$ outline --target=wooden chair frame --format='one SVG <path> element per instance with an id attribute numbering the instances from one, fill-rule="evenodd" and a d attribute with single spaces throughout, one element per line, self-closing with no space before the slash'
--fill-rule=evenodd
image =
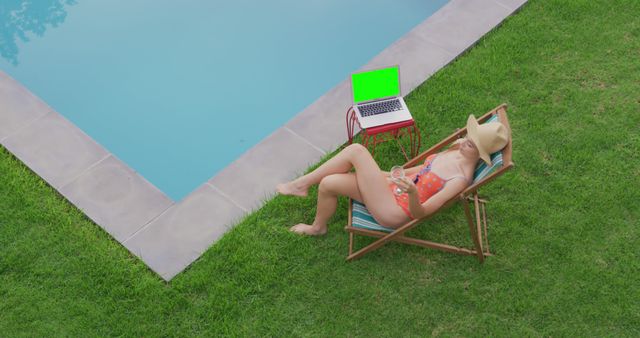
<path id="1" fill-rule="evenodd" d="M 506 127 L 510 136 L 508 143 L 502 151 L 503 162 L 502 166 L 483 179 L 471 185 L 458 195 L 453 197 L 433 214 L 420 219 L 414 219 L 391 232 L 386 232 L 352 227 L 352 202 L 349 198 L 348 224 L 345 228 L 349 233 L 349 253 L 346 259 L 350 261 L 358 258 L 392 241 L 421 246 L 464 255 L 476 255 L 480 263 L 484 263 L 484 258 L 491 255 L 487 237 L 487 223 L 485 205 L 488 201 L 478 195 L 479 188 L 492 181 L 514 166 L 512 159 L 512 140 L 510 127 L 506 112 L 507 104 L 501 104 L 478 119 L 480 124 L 489 119 L 492 115 L 497 114 L 500 122 Z M 404 233 L 424 221 L 430 218 L 438 212 L 457 202 L 462 204 L 469 227 L 471 237 L 475 249 L 469 249 L 405 236 Z M 421 164 L 430 155 L 438 152 L 459 138 L 466 134 L 466 127 L 458 130 L 440 142 L 409 161 L 403 167 L 407 168 Z M 353 253 L 354 234 L 380 238 L 379 239 Z M 470 205 L 474 206 L 473 213 Z"/>

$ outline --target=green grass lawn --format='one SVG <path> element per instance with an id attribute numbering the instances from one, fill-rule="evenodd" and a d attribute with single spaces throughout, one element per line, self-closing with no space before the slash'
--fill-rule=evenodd
<path id="1" fill-rule="evenodd" d="M 480 115 L 506 101 L 513 134 L 515 168 L 482 191 L 492 202 L 488 205 L 491 247 L 494 254 L 481 266 L 474 258 L 392 243 L 350 264 L 344 261 L 347 251 L 346 200 L 342 200 L 325 238 L 300 237 L 286 231 L 293 223 L 313 220 L 316 190 L 307 199 L 278 196 L 241 222 L 171 283 L 166 283 L 2 147 L 0 153 L 0 337 L 113 335 L 140 336 L 230 335 L 243 336 L 640 336 L 640 1 L 533 0 L 453 63 L 447 66 L 408 96 L 407 102 L 422 131 L 424 150 L 464 124 L 469 113 Z M 414 231 L 410 235 L 471 246 L 461 208 L 456 205 Z M 403 161 L 395 145 L 389 143 L 379 146 L 375 155 L 384 170 Z M 371 240 L 359 239 L 359 246 Z"/>

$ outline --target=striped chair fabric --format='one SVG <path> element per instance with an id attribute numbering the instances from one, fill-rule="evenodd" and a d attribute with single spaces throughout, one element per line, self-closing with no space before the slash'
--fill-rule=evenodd
<path id="1" fill-rule="evenodd" d="M 355 227 L 371 230 L 390 232 L 394 231 L 395 229 L 386 227 L 379 225 L 367 209 L 365 205 L 352 199 L 352 226 Z M 499 151 L 490 155 L 492 163 L 489 167 L 484 161 L 479 161 L 474 173 L 474 178 L 473 182 L 474 184 L 480 181 L 496 170 L 497 168 L 501 167 L 503 162 L 502 157 L 502 152 Z M 495 114 L 486 121 L 484 123 L 499 121 L 497 113 Z"/>

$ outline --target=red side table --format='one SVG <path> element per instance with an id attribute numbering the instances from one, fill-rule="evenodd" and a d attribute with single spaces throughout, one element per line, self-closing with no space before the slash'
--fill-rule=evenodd
<path id="1" fill-rule="evenodd" d="M 403 154 L 408 161 L 419 154 L 421 139 L 420 133 L 414 120 L 410 120 L 363 129 L 359 123 L 354 109 L 351 107 L 347 110 L 346 119 L 347 129 L 349 144 L 351 144 L 355 135 L 355 126 L 357 125 L 359 129 L 365 132 L 363 135 L 363 145 L 369 149 L 369 145 L 371 145 L 370 151 L 373 156 L 375 152 L 375 148 L 377 144 L 391 140 L 396 140 Z M 410 141 L 410 158 L 407 154 L 403 145 L 400 141 L 400 137 L 409 135 Z"/>

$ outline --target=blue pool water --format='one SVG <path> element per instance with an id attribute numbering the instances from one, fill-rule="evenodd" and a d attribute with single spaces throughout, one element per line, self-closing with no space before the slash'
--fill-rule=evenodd
<path id="1" fill-rule="evenodd" d="M 0 34 L 0 67 L 177 202 L 286 122 L 393 42 L 445 4 L 447 0 L 297 0 L 250 1 L 190 0 L 186 1 L 118 0 L 103 1 L 91 0 L 0 0 L 0 20 L 2 27 Z"/>

